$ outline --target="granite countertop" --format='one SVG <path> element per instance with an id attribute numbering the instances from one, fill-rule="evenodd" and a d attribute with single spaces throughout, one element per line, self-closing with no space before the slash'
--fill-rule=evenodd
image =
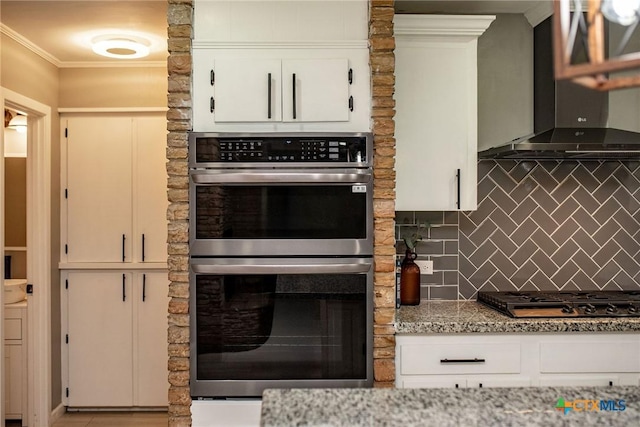
<path id="1" fill-rule="evenodd" d="M 465 333 L 498 333 L 547 332 L 617 332 L 640 331 L 640 317 L 598 318 L 548 318 L 534 319 L 512 318 L 474 301 L 426 301 L 417 306 L 404 306 L 397 310 L 395 323 L 396 333 L 401 334 Z"/>
<path id="2" fill-rule="evenodd" d="M 456 426 L 582 426 L 640 426 L 640 387 L 621 387 L 487 388 L 452 389 L 270 389 L 263 392 L 261 426 L 324 426 L 403 426 L 435 426 L 439 427 Z M 593 400 L 599 409 L 601 401 L 616 401 L 616 410 L 591 410 Z M 566 412 L 555 408 L 560 398 L 564 399 L 566 405 L 577 404 L 577 408 Z M 623 399 L 625 410 L 619 403 Z"/>

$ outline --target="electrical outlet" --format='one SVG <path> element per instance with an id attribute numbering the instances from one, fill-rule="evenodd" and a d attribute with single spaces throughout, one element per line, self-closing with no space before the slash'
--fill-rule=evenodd
<path id="1" fill-rule="evenodd" d="M 420 268 L 420 273 L 422 274 L 426 274 L 430 275 L 433 274 L 433 261 L 431 260 L 414 260 L 415 264 Z"/>

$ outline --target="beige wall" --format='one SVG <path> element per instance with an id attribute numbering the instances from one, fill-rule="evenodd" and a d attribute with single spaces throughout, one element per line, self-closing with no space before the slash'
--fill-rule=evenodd
<path id="1" fill-rule="evenodd" d="M 167 107 L 167 72 L 166 67 L 116 68 L 60 68 L 60 86 L 59 103 L 61 108 L 107 108 L 130 107 Z"/>
<path id="2" fill-rule="evenodd" d="M 5 158 L 5 226 L 4 230 L 5 234 L 5 247 L 26 247 L 26 158 Z M 11 264 L 11 278 L 26 278 L 26 254 L 21 251 L 8 251 L 4 254 L 12 257 Z"/>
<path id="3" fill-rule="evenodd" d="M 60 236 L 59 232 L 60 216 L 60 166 L 59 121 L 58 112 L 59 75 L 57 67 L 16 42 L 5 35 L 0 35 L 0 86 L 51 107 L 51 152 L 52 156 L 51 173 L 51 290 L 52 376 L 52 407 L 54 408 L 61 403 L 61 384 L 60 293 L 58 263 L 60 258 L 59 249 Z"/>

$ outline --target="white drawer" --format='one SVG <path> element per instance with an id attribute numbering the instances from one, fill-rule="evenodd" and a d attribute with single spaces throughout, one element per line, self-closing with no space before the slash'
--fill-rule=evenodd
<path id="1" fill-rule="evenodd" d="M 458 374 L 510 373 L 519 373 L 521 364 L 520 343 L 487 343 L 486 344 L 406 345 L 400 346 L 401 369 L 401 375 Z"/>
<path id="2" fill-rule="evenodd" d="M 545 373 L 596 373 L 619 372 L 640 372 L 640 346 L 638 341 L 629 339 L 625 341 L 611 341 L 604 343 L 600 341 L 591 341 L 565 343 L 557 342 L 540 342 L 540 372 Z"/>
<path id="3" fill-rule="evenodd" d="M 4 340 L 22 340 L 22 327 L 21 323 L 22 323 L 21 319 L 12 318 L 10 319 L 4 319 Z"/>

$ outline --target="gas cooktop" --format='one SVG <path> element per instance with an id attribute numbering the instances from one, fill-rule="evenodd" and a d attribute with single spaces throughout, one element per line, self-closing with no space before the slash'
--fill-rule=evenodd
<path id="1" fill-rule="evenodd" d="M 513 317 L 542 318 L 563 317 L 640 317 L 640 291 L 552 291 L 548 292 L 538 291 L 491 292 L 480 291 L 476 300 L 496 310 Z"/>

